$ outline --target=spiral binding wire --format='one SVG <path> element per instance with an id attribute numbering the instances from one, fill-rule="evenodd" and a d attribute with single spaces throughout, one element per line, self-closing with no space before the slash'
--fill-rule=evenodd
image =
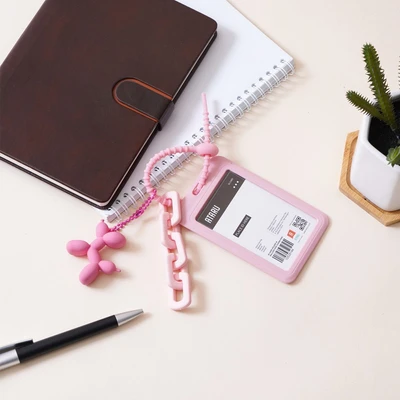
<path id="1" fill-rule="evenodd" d="M 219 138 L 228 127 L 232 125 L 254 106 L 258 103 L 260 99 L 264 99 L 270 92 L 282 82 L 287 80 L 289 76 L 293 74 L 295 69 L 292 63 L 282 59 L 279 64 L 273 66 L 272 72 L 267 70 L 264 76 L 259 77 L 258 82 L 251 85 L 251 88 L 246 90 L 236 98 L 236 103 L 230 102 L 229 109 L 224 108 L 221 113 L 215 116 L 215 121 L 211 123 L 211 136 L 212 140 Z M 108 211 L 109 213 L 107 217 L 108 222 L 112 222 L 116 219 L 121 220 L 131 207 L 139 208 L 141 202 L 145 200 L 144 187 L 141 179 L 136 186 L 131 186 L 131 193 L 124 193 L 123 198 L 115 201 Z M 163 182 L 167 181 L 169 177 L 175 174 L 176 170 L 184 168 L 184 163 L 191 162 L 191 158 L 196 154 L 183 153 L 162 161 L 156 166 L 154 170 L 157 175 L 152 174 L 152 182 L 155 187 L 159 187 Z M 186 140 L 184 145 L 197 145 L 203 142 L 202 135 L 202 127 L 198 132 L 193 134 L 190 141 Z"/>

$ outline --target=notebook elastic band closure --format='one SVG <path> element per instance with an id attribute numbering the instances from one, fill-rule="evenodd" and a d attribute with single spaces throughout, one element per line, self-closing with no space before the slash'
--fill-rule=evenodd
<path id="1" fill-rule="evenodd" d="M 136 79 L 126 79 L 117 83 L 114 89 L 113 94 L 116 101 L 121 105 L 155 122 L 159 123 L 159 128 L 162 129 L 162 128 L 172 113 L 174 105 L 170 96 L 147 84 Z"/>

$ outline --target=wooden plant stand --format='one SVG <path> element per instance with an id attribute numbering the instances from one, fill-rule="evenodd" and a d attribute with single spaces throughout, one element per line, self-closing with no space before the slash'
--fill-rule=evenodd
<path id="1" fill-rule="evenodd" d="M 354 202 L 384 225 L 389 226 L 400 222 L 400 210 L 392 212 L 384 211 L 363 197 L 350 183 L 350 170 L 353 156 L 358 136 L 358 131 L 349 134 L 346 141 L 340 183 L 340 191 Z"/>

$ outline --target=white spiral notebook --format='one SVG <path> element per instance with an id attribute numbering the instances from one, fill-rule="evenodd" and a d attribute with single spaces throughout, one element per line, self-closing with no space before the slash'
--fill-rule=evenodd
<path id="1" fill-rule="evenodd" d="M 114 203 L 109 209 L 100 211 L 109 222 L 123 217 L 140 205 L 145 196 L 145 191 L 141 180 L 146 164 L 154 154 L 168 147 L 186 144 L 199 144 L 202 139 L 201 118 L 202 114 L 201 93 L 206 92 L 209 104 L 210 118 L 212 125 L 211 136 L 217 136 L 246 111 L 247 111 L 294 71 L 294 59 L 284 51 L 250 22 L 226 0 L 178 0 L 182 3 L 216 20 L 218 24 L 218 34 L 217 38 L 176 104 L 174 112 L 163 130 L 157 133 Z M 157 186 L 189 157 L 187 154 L 173 156 L 160 162 L 153 171 L 153 184 Z"/>

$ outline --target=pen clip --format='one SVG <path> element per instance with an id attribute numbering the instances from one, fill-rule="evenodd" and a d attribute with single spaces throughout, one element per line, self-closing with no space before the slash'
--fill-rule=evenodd
<path id="1" fill-rule="evenodd" d="M 1 347 L 0 348 L 0 354 L 13 350 L 15 350 L 19 348 L 24 347 L 28 345 L 33 344 L 33 340 L 31 338 L 30 340 L 26 340 L 24 341 L 18 342 Z"/>

